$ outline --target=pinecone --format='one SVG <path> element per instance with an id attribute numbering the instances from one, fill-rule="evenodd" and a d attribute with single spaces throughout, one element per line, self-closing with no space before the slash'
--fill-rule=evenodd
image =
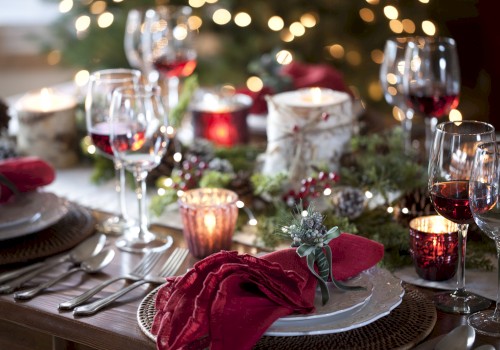
<path id="1" fill-rule="evenodd" d="M 404 224 L 408 224 L 410 220 L 416 217 L 436 214 L 429 197 L 425 188 L 420 188 L 408 193 L 401 198 L 398 204 L 400 209 L 400 214 L 397 220 Z"/>
<path id="2" fill-rule="evenodd" d="M 363 192 L 359 189 L 351 187 L 345 187 L 335 192 L 332 196 L 332 201 L 337 216 L 346 217 L 350 219 L 354 219 L 358 217 L 363 213 L 365 201 L 365 196 Z"/>

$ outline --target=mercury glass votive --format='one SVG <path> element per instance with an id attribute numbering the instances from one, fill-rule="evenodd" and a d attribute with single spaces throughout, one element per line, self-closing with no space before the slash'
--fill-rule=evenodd
<path id="1" fill-rule="evenodd" d="M 410 251 L 417 274 L 424 279 L 432 281 L 442 281 L 450 279 L 455 275 L 458 264 L 458 228 L 456 224 L 438 215 L 418 217 L 410 221 L 409 225 L 410 233 Z"/>
<path id="2" fill-rule="evenodd" d="M 231 250 L 232 239 L 235 228 L 238 215 L 238 209 L 236 205 L 238 198 L 237 194 L 230 190 L 218 188 L 201 188 L 186 191 L 178 200 L 183 224 L 183 234 L 192 255 L 197 258 L 203 258 L 222 250 Z"/>

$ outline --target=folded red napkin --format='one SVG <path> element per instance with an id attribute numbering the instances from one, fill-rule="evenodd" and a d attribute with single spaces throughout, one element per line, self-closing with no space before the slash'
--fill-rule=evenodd
<path id="1" fill-rule="evenodd" d="M 295 313 L 306 314 L 314 311 L 314 300 L 317 280 L 310 272 L 304 259 L 298 256 L 295 249 L 289 248 L 268 254 L 261 258 L 225 251 L 214 254 L 196 263 L 193 268 L 183 276 L 167 278 L 167 282 L 159 291 L 156 298 L 156 311 L 151 332 L 157 336 L 157 348 L 191 350 L 208 348 L 212 350 L 233 349 L 251 349 L 274 321 L 281 317 Z M 384 248 L 380 243 L 352 234 L 343 233 L 329 243 L 333 253 L 332 264 L 333 275 L 338 280 L 346 280 L 375 265 L 383 258 Z"/>
<path id="2" fill-rule="evenodd" d="M 22 157 L 5 159 L 0 161 L 0 174 L 6 178 L 16 187 L 19 192 L 27 192 L 35 190 L 40 187 L 47 185 L 54 181 L 55 177 L 55 170 L 50 164 L 37 157 L 29 156 L 31 157 Z M 4 185 L 0 180 L 0 203 L 5 202 L 14 194 L 6 185 Z"/>
<path id="3" fill-rule="evenodd" d="M 348 93 L 352 96 L 352 93 L 345 83 L 343 76 L 341 73 L 329 64 L 307 64 L 295 61 L 294 61 L 287 65 L 284 65 L 281 71 L 282 74 L 290 76 L 292 79 L 294 88 L 299 89 L 309 87 L 318 87 L 329 88 L 333 90 L 342 91 Z"/>

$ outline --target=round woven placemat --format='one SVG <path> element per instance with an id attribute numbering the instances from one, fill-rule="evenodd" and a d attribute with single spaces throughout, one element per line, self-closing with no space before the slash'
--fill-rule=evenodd
<path id="1" fill-rule="evenodd" d="M 437 316 L 433 302 L 425 297 L 422 293 L 416 290 L 409 291 L 407 290 L 400 305 L 393 310 L 390 314 L 368 325 L 349 331 L 325 335 L 286 337 L 263 336 L 253 349 L 269 350 L 292 349 L 301 350 L 311 348 L 321 349 L 376 350 L 401 349 L 410 349 L 423 340 L 430 334 L 436 322 Z M 138 312 L 138 321 L 142 331 L 154 341 L 155 337 L 149 332 L 155 315 L 154 298 L 150 298 L 147 302 L 142 304 Z"/>
<path id="2" fill-rule="evenodd" d="M 75 246 L 93 233 L 95 224 L 93 216 L 89 210 L 73 203 L 67 202 L 68 210 L 67 214 L 56 223 L 42 230 L 28 235 L 2 241 L 0 245 L 0 265 L 26 262 L 42 258 L 61 253 Z"/>

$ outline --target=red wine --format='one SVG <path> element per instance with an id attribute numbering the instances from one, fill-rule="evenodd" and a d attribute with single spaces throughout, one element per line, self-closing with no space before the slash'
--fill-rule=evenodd
<path id="1" fill-rule="evenodd" d="M 140 148 L 144 142 L 144 131 L 135 133 L 133 137 L 127 137 L 132 128 L 124 122 L 123 124 L 117 124 L 115 130 L 117 130 L 114 143 L 115 147 L 121 151 L 133 150 Z M 114 154 L 110 142 L 110 124 L 105 122 L 94 125 L 90 132 L 91 137 L 94 144 L 98 149 L 107 154 L 113 156 Z"/>
<path id="2" fill-rule="evenodd" d="M 415 93 L 417 94 L 411 94 L 408 96 L 409 102 L 410 107 L 430 117 L 436 117 L 438 118 L 447 115 L 451 109 L 456 108 L 458 105 L 459 99 L 458 95 L 454 94 L 450 95 L 444 95 L 437 93 L 431 96 Z"/>
<path id="3" fill-rule="evenodd" d="M 195 59 L 189 59 L 185 56 L 179 55 L 173 59 L 163 56 L 159 58 L 153 62 L 154 67 L 163 74 L 168 77 L 186 77 L 191 75 L 196 67 L 197 63 Z"/>
<path id="4" fill-rule="evenodd" d="M 436 211 L 444 217 L 458 224 L 468 224 L 473 223 L 473 219 L 469 204 L 469 197 L 468 192 L 469 182 L 464 180 L 459 181 L 454 181 L 435 183 L 430 190 L 430 197 Z"/>

